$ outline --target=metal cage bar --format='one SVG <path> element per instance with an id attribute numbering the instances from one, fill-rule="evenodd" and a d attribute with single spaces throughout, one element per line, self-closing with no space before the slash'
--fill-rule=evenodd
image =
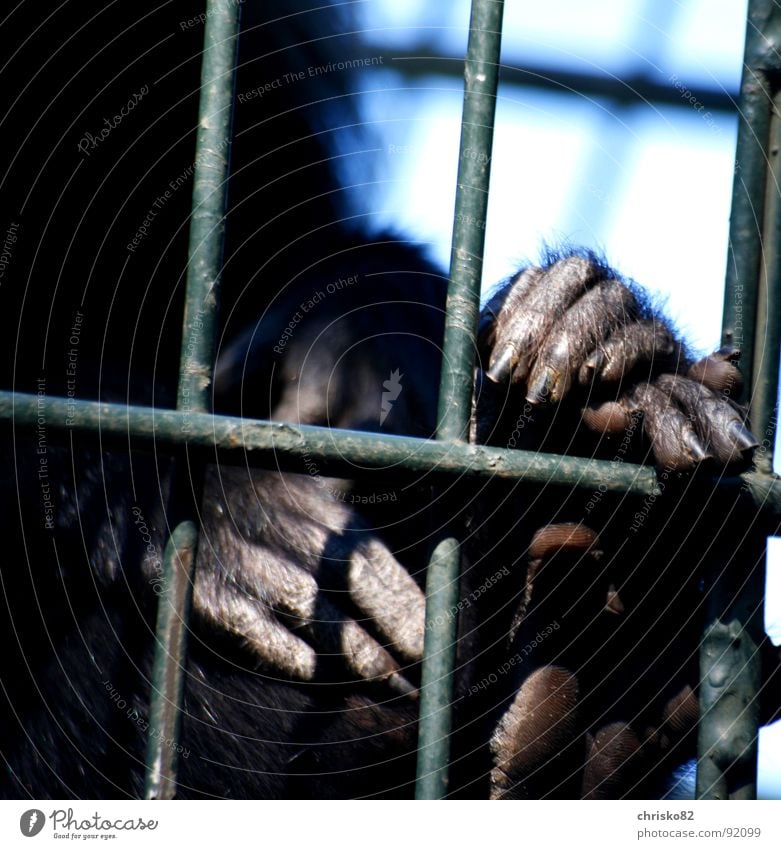
<path id="1" fill-rule="evenodd" d="M 741 349 L 745 383 L 739 400 L 748 402 L 752 428 L 763 439 L 755 458 L 757 469 L 771 479 L 777 410 L 781 300 L 781 197 L 779 190 L 781 126 L 778 109 L 781 104 L 781 59 L 775 47 L 781 38 L 781 11 L 773 0 L 750 0 L 741 93 L 724 307 L 722 344 Z M 755 562 L 738 564 L 738 576 L 715 573 L 709 576 L 708 620 L 702 639 L 700 658 L 697 797 L 715 799 L 756 799 L 759 710 L 758 694 L 761 686 L 760 646 L 763 640 L 764 563 L 766 551 L 764 540 L 758 540 Z"/>
<path id="2" fill-rule="evenodd" d="M 322 472 L 332 476 L 371 477 L 383 469 L 394 474 L 430 472 L 443 476 L 471 475 L 522 481 L 529 484 L 573 487 L 589 491 L 599 487 L 631 497 L 659 496 L 660 491 L 655 470 L 648 466 L 463 443 L 448 443 L 416 438 L 249 419 L 193 412 L 188 416 L 187 454 L 227 464 L 307 473 L 305 456 L 316 457 Z M 47 420 L 55 440 L 57 433 L 87 434 L 99 430 L 105 443 L 173 452 L 182 444 L 182 417 L 178 411 L 50 397 L 47 401 Z M 721 476 L 710 481 L 714 486 L 744 490 L 770 516 L 781 517 L 781 479 L 754 472 L 747 472 L 732 478 Z M 36 394 L 0 392 L 0 420 L 13 420 L 19 424 L 34 424 L 38 416 Z"/>
<path id="3" fill-rule="evenodd" d="M 220 275 L 222 268 L 236 59 L 241 6 L 233 0 L 207 0 L 190 230 L 188 265 L 177 400 L 178 425 L 186 440 L 190 415 L 208 413 L 210 407 Z M 176 788 L 176 754 L 181 722 L 188 620 L 198 542 L 198 524 L 186 517 L 175 526 L 166 547 L 163 562 L 163 588 L 158 605 L 155 652 L 150 703 L 150 726 L 157 732 L 149 735 L 145 796 L 154 799 L 174 798 Z M 197 515 L 203 480 L 203 463 L 190 464 L 188 456 L 177 458 L 172 489 L 175 513 L 187 479 L 191 490 L 193 515 Z"/>
<path id="4" fill-rule="evenodd" d="M 446 310 L 436 440 L 452 443 L 468 441 L 473 391 L 476 334 L 479 305 L 492 148 L 504 0 L 473 0 L 464 75 L 464 94 L 449 283 Z M 416 790 L 417 799 L 439 799 L 447 793 L 453 694 L 453 673 L 456 659 L 457 619 L 447 614 L 457 606 L 460 568 L 460 543 L 454 531 L 446 528 L 435 544 L 427 569 L 424 655 L 422 667 Z"/>
<path id="5" fill-rule="evenodd" d="M 441 476 L 471 475 L 524 481 L 528 483 L 593 489 L 603 486 L 607 491 L 644 496 L 660 494 L 656 474 L 649 466 L 476 445 L 329 428 L 192 412 L 187 417 L 187 452 L 206 460 L 307 473 L 305 456 L 317 456 L 320 471 L 331 476 L 370 476 L 385 468 L 389 474 L 431 472 Z M 85 434 L 100 429 L 102 439 L 136 447 L 174 452 L 182 443 L 182 414 L 177 411 L 51 397 L 47 402 L 47 418 L 53 429 Z M 35 423 L 38 414 L 36 394 L 0 392 L 0 420 L 13 418 L 18 424 Z M 731 479 L 735 485 L 746 483 L 753 487 L 748 476 Z"/>

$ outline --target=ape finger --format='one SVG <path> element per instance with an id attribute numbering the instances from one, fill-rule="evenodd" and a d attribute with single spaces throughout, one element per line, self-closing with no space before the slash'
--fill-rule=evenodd
<path id="1" fill-rule="evenodd" d="M 346 575 L 349 592 L 354 603 L 373 623 L 384 639 L 404 659 L 415 662 L 422 660 L 425 628 L 425 596 L 408 572 L 399 564 L 387 548 L 378 540 L 370 538 L 356 547 L 347 565 Z"/>
<path id="2" fill-rule="evenodd" d="M 758 444 L 757 440 L 746 427 L 740 414 L 734 406 L 703 385 L 686 378 L 663 374 L 656 382 L 660 390 L 675 399 L 682 409 L 689 414 L 710 454 L 721 464 L 725 465 L 744 462 L 750 458 L 750 453 Z"/>
<path id="3" fill-rule="evenodd" d="M 579 761 L 575 743 L 577 738 L 579 689 L 576 677 L 564 667 L 549 665 L 537 669 L 528 676 L 493 732 L 490 743 L 493 766 L 490 777 L 490 798 L 495 799 L 527 798 L 538 799 L 544 795 L 551 779 L 556 781 L 567 775 L 567 770 L 561 768 L 570 760 Z"/>
<path id="4" fill-rule="evenodd" d="M 309 618 L 297 621 L 298 628 L 315 644 L 318 656 L 338 658 L 348 671 L 362 679 L 386 684 L 393 693 L 417 698 L 418 691 L 402 674 L 398 665 L 385 648 L 372 638 L 360 624 L 350 617 L 346 617 L 326 599 L 318 601 L 318 619 Z"/>
<path id="5" fill-rule="evenodd" d="M 581 370 L 589 354 L 616 329 L 636 318 L 638 307 L 632 292 L 617 280 L 604 280 L 591 288 L 571 306 L 552 329 L 548 339 L 543 345 L 536 359 L 529 378 L 526 397 L 530 403 L 559 402 L 570 388 L 574 378 Z"/>
<path id="6" fill-rule="evenodd" d="M 598 544 L 598 534 L 587 526 L 580 523 L 558 523 L 544 526 L 536 531 L 529 546 L 529 557 L 531 561 L 543 561 L 560 552 L 566 551 L 580 553 L 584 553 Z"/>
<path id="7" fill-rule="evenodd" d="M 303 569 L 268 550 L 245 547 L 234 550 L 233 582 L 226 583 L 204 569 L 199 570 L 194 597 L 194 606 L 197 612 L 216 624 L 222 621 L 227 629 L 238 636 L 259 658 L 293 679 L 305 681 L 312 680 L 315 674 L 317 655 L 328 655 L 341 657 L 347 671 L 361 679 L 385 681 L 392 691 L 409 696 L 417 691 L 401 674 L 395 660 L 367 631 L 324 596 L 314 577 Z M 299 639 L 298 634 L 304 634 L 313 648 Z M 264 576 L 261 584 L 255 580 L 258 575 Z"/>
<path id="8" fill-rule="evenodd" d="M 688 372 L 688 377 L 715 392 L 733 396 L 738 394 L 742 386 L 742 376 L 737 366 L 740 356 L 740 350 L 730 347 L 726 347 L 703 358 L 692 365 Z"/>
<path id="9" fill-rule="evenodd" d="M 661 367 L 675 369 L 677 362 L 683 357 L 681 347 L 668 327 L 660 320 L 636 321 L 616 329 L 597 349 L 592 351 L 580 369 L 579 382 L 583 385 L 589 385 L 595 379 L 605 382 L 617 382 L 641 364 L 648 364 L 649 370 Z"/>
<path id="10" fill-rule="evenodd" d="M 522 301 L 531 287 L 537 283 L 543 273 L 542 269 L 535 267 L 528 267 L 516 275 L 508 285 L 502 285 L 492 296 L 482 308 L 478 327 L 477 342 L 478 352 L 483 368 L 487 368 L 491 351 L 495 345 L 497 324 L 503 311 L 510 314 L 518 313 Z"/>
<path id="11" fill-rule="evenodd" d="M 521 275 L 518 282 L 519 290 L 516 295 L 508 294 L 494 327 L 495 340 L 486 376 L 495 383 L 517 382 L 525 378 L 535 354 L 556 323 L 570 306 L 588 289 L 605 276 L 605 271 L 596 262 L 577 256 L 570 256 L 556 262 L 538 276 L 532 273 Z M 539 268 L 528 271 L 539 273 Z"/>
<path id="12" fill-rule="evenodd" d="M 592 735 L 587 736 L 586 762 L 583 779 L 582 798 L 587 799 L 619 798 L 622 791 L 630 791 L 642 773 L 643 755 L 641 741 L 627 722 L 615 722 L 605 726 Z"/>
<path id="13" fill-rule="evenodd" d="M 699 462 L 710 457 L 700 439 L 688 416 L 683 413 L 670 393 L 666 393 L 654 384 L 645 384 L 634 387 L 630 395 L 630 405 L 643 413 L 643 429 L 650 441 L 657 465 L 675 471 L 686 471 L 692 469 Z"/>
<path id="14" fill-rule="evenodd" d="M 291 563 L 269 556 L 265 574 L 273 576 L 275 568 L 280 574 L 269 583 L 273 589 L 267 596 L 272 603 L 277 614 L 299 631 L 307 636 L 319 654 L 341 657 L 348 671 L 362 679 L 386 681 L 394 692 L 407 695 L 415 693 L 416 689 L 400 674 L 398 665 L 386 649 L 352 618 L 348 616 L 323 594 L 314 577 Z M 356 558 L 357 567 L 365 576 L 374 565 Z M 403 640 L 408 654 L 415 651 L 413 637 Z M 384 616 L 385 628 L 395 635 L 392 623 Z M 401 632 L 406 637 L 415 630 L 408 625 Z M 406 598 L 410 595 L 403 584 Z M 386 578 L 391 573 L 385 569 Z M 384 598 L 388 588 L 384 587 Z"/>
<path id="15" fill-rule="evenodd" d="M 582 411 L 582 420 L 589 429 L 598 434 L 618 434 L 629 428 L 633 420 L 631 413 L 620 402 L 608 401 L 597 405 L 584 407 Z"/>
<path id="16" fill-rule="evenodd" d="M 318 659 L 314 649 L 275 619 L 266 605 L 251 597 L 208 578 L 199 570 L 196 574 L 193 602 L 193 613 L 209 626 L 232 634 L 264 665 L 280 672 L 287 677 L 299 681 L 310 681 L 314 678 Z"/>

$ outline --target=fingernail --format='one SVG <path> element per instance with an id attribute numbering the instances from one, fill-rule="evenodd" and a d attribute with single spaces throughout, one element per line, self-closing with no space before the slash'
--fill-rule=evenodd
<path id="1" fill-rule="evenodd" d="M 700 462 L 708 459 L 712 459 L 712 455 L 707 452 L 705 448 L 693 432 L 688 432 L 685 438 L 685 442 L 691 454 L 695 461 Z"/>
<path id="2" fill-rule="evenodd" d="M 486 377 L 494 383 L 505 383 L 509 380 L 517 356 L 513 345 L 507 345 L 501 352 L 496 355 L 492 354 Z"/>
<path id="3" fill-rule="evenodd" d="M 417 700 L 419 694 L 417 688 L 399 673 L 392 673 L 387 680 L 391 690 L 400 695 L 407 696 L 413 699 Z"/>
<path id="4" fill-rule="evenodd" d="M 602 351 L 596 350 L 589 356 L 584 365 L 588 368 L 597 371 L 602 367 L 606 359 L 605 355 Z"/>
<path id="5" fill-rule="evenodd" d="M 622 615 L 625 611 L 624 605 L 614 585 L 611 583 L 607 592 L 606 607 L 607 611 L 616 615 Z"/>
<path id="6" fill-rule="evenodd" d="M 742 422 L 737 421 L 733 421 L 729 428 L 729 434 L 736 444 L 738 448 L 742 451 L 758 447 L 759 443 L 755 436 L 751 432 Z"/>
<path id="7" fill-rule="evenodd" d="M 559 373 L 547 365 L 538 376 L 533 377 L 527 389 L 526 400 L 532 404 L 537 404 L 558 401 L 557 388 Z"/>
<path id="8" fill-rule="evenodd" d="M 579 373 L 579 380 L 581 384 L 586 385 L 592 382 L 594 378 L 603 367 L 605 360 L 604 354 L 600 351 L 594 351 L 583 364 Z"/>

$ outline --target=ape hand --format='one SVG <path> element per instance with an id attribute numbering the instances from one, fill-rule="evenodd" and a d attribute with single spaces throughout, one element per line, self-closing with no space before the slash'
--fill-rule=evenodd
<path id="1" fill-rule="evenodd" d="M 382 683 L 395 693 L 414 696 L 417 691 L 405 676 L 398 660 L 416 662 L 422 657 L 425 597 L 407 571 L 398 563 L 384 544 L 364 527 L 346 503 L 324 490 L 309 476 L 253 472 L 236 469 L 211 469 L 207 476 L 203 510 L 203 532 L 199 548 L 193 607 L 202 622 L 235 635 L 263 666 L 294 680 L 302 682 L 358 678 Z"/>
<path id="2" fill-rule="evenodd" d="M 643 431 L 649 439 L 656 463 L 676 471 L 691 469 L 696 463 L 709 458 L 722 465 L 745 463 L 757 441 L 744 425 L 742 412 L 727 398 L 741 378 L 735 364 L 737 351 L 722 351 L 693 364 L 687 359 L 682 345 L 664 321 L 642 304 L 642 300 L 608 267 L 588 257 L 571 255 L 541 268 L 526 268 L 490 299 L 481 316 L 478 347 L 486 378 L 495 384 L 522 384 L 529 404 L 555 404 L 571 396 L 583 397 L 582 419 L 587 428 L 598 433 L 618 433 L 629 427 L 635 414 L 643 414 Z"/>
<path id="3" fill-rule="evenodd" d="M 564 797 L 607 798 L 635 795 L 645 782 L 653 782 L 680 760 L 685 760 L 698 717 L 698 704 L 686 664 L 669 664 L 669 675 L 644 690 L 649 698 L 632 702 L 632 685 L 642 677 L 641 660 L 635 657 L 629 685 L 617 656 L 609 652 L 623 639 L 629 639 L 624 618 L 641 615 L 637 608 L 626 610 L 610 579 L 609 557 L 603 553 L 598 535 L 583 523 L 548 524 L 535 533 L 528 547 L 525 591 L 511 630 L 508 654 L 520 661 L 512 665 L 514 692 L 507 702 L 488 742 L 493 766 L 490 773 L 491 799 Z M 681 639 L 680 656 L 685 657 L 689 646 Z M 594 657 L 601 656 L 601 665 L 594 663 Z"/>

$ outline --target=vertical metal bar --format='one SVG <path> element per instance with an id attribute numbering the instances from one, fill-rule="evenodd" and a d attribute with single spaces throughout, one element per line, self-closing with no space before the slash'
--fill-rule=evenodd
<path id="1" fill-rule="evenodd" d="M 460 150 L 440 390 L 437 439 L 453 441 L 467 439 L 472 404 L 475 335 L 478 316 L 493 133 L 504 4 L 502 0 L 473 0 L 466 62 Z M 447 792 L 456 636 L 456 617 L 448 614 L 457 607 L 460 551 L 459 540 L 449 533 L 437 543 L 428 566 L 426 593 L 426 631 L 421 691 L 416 792 L 417 799 L 441 799 Z"/>
<path id="2" fill-rule="evenodd" d="M 224 220 L 226 210 L 240 4 L 234 0 L 207 0 L 189 244 L 189 257 L 177 405 L 183 414 L 182 437 L 187 439 L 189 413 L 209 411 L 212 380 L 219 288 L 224 246 Z M 159 600 L 151 705 L 145 796 L 150 799 L 173 798 L 176 787 L 176 758 L 183 691 L 187 623 L 198 540 L 198 526 L 187 518 L 176 526 L 166 547 L 164 570 L 165 590 Z M 202 468 L 189 469 L 194 510 L 202 490 Z M 184 487 L 182 461 L 178 462 L 171 496 L 175 502 Z"/>
<path id="3" fill-rule="evenodd" d="M 173 798 L 176 786 L 176 769 L 175 754 L 181 726 L 181 706 L 183 695 L 183 664 L 185 659 L 186 635 L 198 534 L 198 527 L 192 521 L 182 521 L 174 530 L 165 548 L 162 570 L 163 590 L 159 598 L 156 653 L 152 679 L 152 698 L 150 707 L 149 738 L 147 757 L 146 799 Z"/>
<path id="4" fill-rule="evenodd" d="M 761 667 L 759 646 L 763 637 L 764 540 L 760 537 L 752 548 L 760 549 L 753 556 L 745 551 L 741 552 L 742 563 L 733 563 L 727 572 L 719 576 L 709 599 L 710 621 L 704 632 L 700 654 L 698 754 L 696 793 L 698 799 L 756 799 L 759 709 Z"/>
<path id="5" fill-rule="evenodd" d="M 768 474 L 773 473 L 773 459 L 776 429 L 779 381 L 779 356 L 781 348 L 781 91 L 775 86 L 770 124 L 765 196 L 765 212 L 762 239 L 763 260 L 759 280 L 754 345 L 753 378 L 750 411 L 752 428 L 762 441 L 755 460 L 758 470 Z M 768 111 L 771 112 L 771 104 L 767 103 Z"/>
<path id="6" fill-rule="evenodd" d="M 772 102 L 771 85 L 772 72 L 779 70 L 779 59 L 773 47 L 781 28 L 781 12 L 773 0 L 750 0 L 739 111 L 739 120 L 732 202 L 722 333 L 722 344 L 739 347 L 742 353 L 741 367 L 745 377 L 743 393 L 736 400 L 743 402 L 749 399 L 755 386 L 755 359 L 757 306 L 764 242 L 766 179 Z"/>
<path id="7" fill-rule="evenodd" d="M 740 400 L 749 402 L 752 429 L 763 439 L 755 460 L 759 471 L 771 474 L 775 432 L 781 328 L 781 199 L 779 192 L 781 125 L 779 118 L 779 58 L 775 49 L 781 34 L 781 12 L 773 0 L 751 0 L 749 7 L 734 184 L 722 340 L 741 349 L 745 385 Z M 728 571 L 721 572 L 721 564 L 713 564 L 718 571 L 710 576 L 709 616 L 700 651 L 700 665 L 697 797 L 713 799 L 756 799 L 757 753 L 761 664 L 758 647 L 763 637 L 762 617 L 764 590 L 765 541 L 762 528 L 755 529 L 750 552 L 743 548 Z"/>

